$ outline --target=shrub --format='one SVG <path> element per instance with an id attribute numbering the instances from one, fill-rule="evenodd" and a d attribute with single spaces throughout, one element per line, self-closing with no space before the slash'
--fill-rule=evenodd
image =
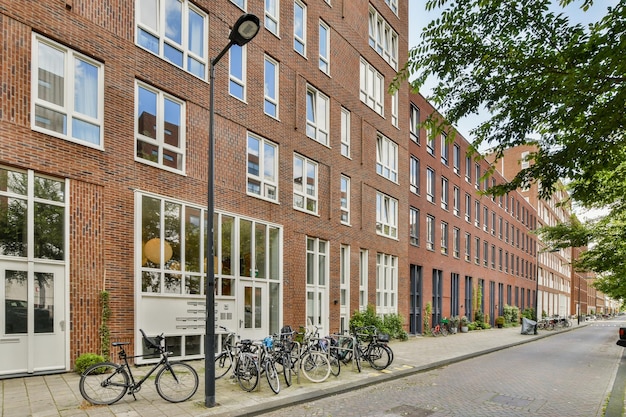
<path id="1" fill-rule="evenodd" d="M 75 366 L 74 370 L 79 374 L 81 374 L 90 366 L 94 364 L 104 362 L 103 356 L 93 353 L 86 353 L 81 355 L 77 358 L 75 362 Z"/>
<path id="2" fill-rule="evenodd" d="M 380 333 L 388 334 L 391 338 L 403 340 L 408 339 L 408 335 L 404 329 L 403 330 L 404 319 L 401 315 L 395 314 L 387 314 L 382 318 L 377 315 L 373 305 L 368 305 L 365 311 L 355 311 L 352 316 L 349 323 L 350 329 L 357 327 L 362 327 L 373 326 L 377 328 Z"/>

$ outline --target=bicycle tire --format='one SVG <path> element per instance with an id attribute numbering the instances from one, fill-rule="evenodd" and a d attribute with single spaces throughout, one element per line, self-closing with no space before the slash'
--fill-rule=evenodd
<path id="1" fill-rule="evenodd" d="M 300 368 L 307 379 L 308 379 L 312 382 L 318 383 L 326 380 L 330 374 L 331 367 L 327 356 L 323 353 L 315 351 L 307 352 L 302 359 Z"/>
<path id="2" fill-rule="evenodd" d="M 440 331 L 438 330 L 434 327 L 431 330 L 431 334 L 435 337 L 439 336 L 440 335 Z"/>
<path id="3" fill-rule="evenodd" d="M 95 364 L 87 368 L 82 374 L 79 383 L 80 392 L 84 399 L 95 405 L 110 405 L 120 400 L 125 394 L 129 386 L 129 376 L 123 366 L 108 362 Z"/>
<path id="4" fill-rule="evenodd" d="M 354 361 L 357 368 L 357 370 L 360 374 L 362 371 L 362 361 L 363 359 L 360 346 L 357 344 L 354 348 Z"/>
<path id="5" fill-rule="evenodd" d="M 292 383 L 292 369 L 293 365 L 290 352 L 286 351 L 282 351 L 277 359 L 276 364 L 280 365 L 280 369 L 277 367 L 278 372 L 283 374 L 283 378 L 288 388 Z"/>
<path id="6" fill-rule="evenodd" d="M 228 373 L 232 366 L 232 355 L 228 352 L 224 351 L 217 356 L 215 360 L 215 378 L 216 380 L 221 378 Z"/>
<path id="7" fill-rule="evenodd" d="M 182 362 L 170 362 L 162 367 L 158 372 L 155 379 L 155 383 L 158 394 L 165 400 L 173 403 L 177 403 L 185 401 L 192 397 L 197 391 L 199 384 L 199 378 L 197 373 L 194 368 L 187 364 Z"/>
<path id="8" fill-rule="evenodd" d="M 270 387 L 275 394 L 278 394 L 280 391 L 280 382 L 278 373 L 276 369 L 275 363 L 271 360 L 266 360 L 264 366 L 266 378 Z"/>
<path id="9" fill-rule="evenodd" d="M 369 363 L 372 368 L 380 371 L 386 369 L 390 365 L 391 361 L 391 355 L 386 346 L 379 344 L 373 344 L 368 347 L 367 358 Z"/>
<path id="10" fill-rule="evenodd" d="M 238 383 L 243 390 L 250 392 L 254 390 L 258 384 L 259 374 L 258 362 L 249 355 L 245 353 L 237 362 L 235 372 Z"/>
<path id="11" fill-rule="evenodd" d="M 341 347 L 339 350 L 341 359 L 344 364 L 346 364 L 352 360 L 353 360 L 353 346 L 354 348 L 353 339 L 351 338 L 345 338 L 341 341 L 340 345 Z"/>
<path id="12" fill-rule="evenodd" d="M 444 337 L 448 335 L 448 331 L 446 327 L 444 326 L 443 325 L 440 329 L 440 330 L 441 333 Z"/>
<path id="13" fill-rule="evenodd" d="M 337 356 L 336 354 L 330 353 L 328 357 L 330 363 L 331 369 L 331 374 L 336 377 L 338 377 L 341 371 L 341 362 Z"/>

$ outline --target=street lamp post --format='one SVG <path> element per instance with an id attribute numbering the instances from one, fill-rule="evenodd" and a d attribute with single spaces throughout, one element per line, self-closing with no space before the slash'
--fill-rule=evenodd
<path id="1" fill-rule="evenodd" d="M 229 36 L 229 42 L 219 54 L 210 61 L 210 109 L 209 132 L 208 168 L 207 213 L 207 238 L 206 251 L 207 265 L 205 289 L 206 303 L 205 352 L 205 407 L 212 407 L 216 406 L 215 397 L 215 282 L 214 259 L 214 216 L 215 212 L 214 197 L 214 163 L 215 159 L 214 116 L 214 92 L 215 66 L 230 48 L 234 45 L 243 46 L 256 36 L 260 27 L 260 19 L 253 14 L 245 13 L 237 20 L 232 29 Z"/>

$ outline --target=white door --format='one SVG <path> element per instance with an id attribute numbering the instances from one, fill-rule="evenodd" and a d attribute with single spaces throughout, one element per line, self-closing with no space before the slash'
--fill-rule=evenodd
<path id="1" fill-rule="evenodd" d="M 240 281 L 238 294 L 239 316 L 238 318 L 239 326 L 238 332 L 242 338 L 249 339 L 262 339 L 269 335 L 269 310 L 267 283 L 256 281 Z"/>
<path id="2" fill-rule="evenodd" d="M 65 296 L 65 288 L 64 267 L 30 262 L 4 262 L 0 263 L 0 299 L 3 303 L 3 309 L 0 318 L 0 374 L 34 373 L 66 369 Z"/>

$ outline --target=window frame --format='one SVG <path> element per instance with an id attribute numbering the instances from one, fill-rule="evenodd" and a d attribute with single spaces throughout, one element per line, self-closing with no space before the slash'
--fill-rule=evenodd
<path id="1" fill-rule="evenodd" d="M 280 67 L 278 62 L 269 56 L 265 54 L 264 59 L 264 114 L 276 119 L 280 118 L 279 117 L 279 71 Z M 271 65 L 274 69 L 273 84 L 274 85 L 273 92 L 274 97 L 273 97 L 267 93 L 271 91 L 268 86 L 269 75 L 267 71 L 267 65 Z M 267 111 L 269 105 L 275 107 L 275 114 L 272 114 Z"/>
<path id="2" fill-rule="evenodd" d="M 293 20 L 294 24 L 293 31 L 293 47 L 294 51 L 300 55 L 306 58 L 307 54 L 307 6 L 302 2 L 298 0 L 294 0 L 294 9 Z M 302 11 L 302 16 L 301 21 L 298 22 L 297 15 L 297 7 Z M 298 27 L 297 23 L 299 23 L 299 27 L 301 28 L 301 33 L 298 33 Z"/>
<path id="3" fill-rule="evenodd" d="M 377 131 L 376 150 L 376 173 L 394 183 L 398 183 L 398 145 L 392 140 L 381 133 Z"/>
<path id="4" fill-rule="evenodd" d="M 293 163 L 293 174 L 292 178 L 293 190 L 293 209 L 304 212 L 309 214 L 318 215 L 319 209 L 319 168 L 318 163 L 304 156 L 294 152 Z M 309 177 L 307 176 L 308 168 L 312 168 L 314 172 L 313 191 L 311 195 L 306 188 L 310 185 L 304 183 L 304 179 Z M 302 182 L 300 191 L 296 188 L 298 187 L 296 180 L 296 162 L 301 160 L 302 170 Z M 303 206 L 299 206 L 297 203 L 297 197 L 302 198 Z M 314 209 L 307 208 L 309 205 L 309 201 L 314 203 Z"/>
<path id="5" fill-rule="evenodd" d="M 394 239 L 398 239 L 398 200 L 390 196 L 379 191 L 376 192 L 376 233 L 379 235 Z"/>
<path id="6" fill-rule="evenodd" d="M 342 174 L 340 178 L 340 191 L 341 195 L 340 204 L 341 213 L 340 222 L 345 225 L 350 225 L 350 203 L 351 193 L 351 178 L 343 174 Z"/>
<path id="7" fill-rule="evenodd" d="M 330 133 L 330 98 L 316 88 L 311 85 L 307 85 L 306 112 L 306 133 L 308 137 L 325 146 L 329 147 Z M 311 113 L 313 116 L 313 120 L 310 119 Z"/>
<path id="8" fill-rule="evenodd" d="M 247 149 L 246 154 L 247 158 L 246 169 L 246 191 L 247 195 L 276 203 L 279 203 L 279 146 L 274 142 L 248 131 L 247 136 Z M 259 175 L 250 174 L 250 139 L 258 141 L 259 145 L 259 160 L 258 167 Z M 275 148 L 273 166 L 273 170 L 275 178 L 273 181 L 265 177 L 266 168 L 266 147 Z M 252 192 L 249 185 L 251 180 L 259 181 L 259 193 Z M 274 187 L 274 199 L 270 195 L 270 187 Z"/>
<path id="9" fill-rule="evenodd" d="M 266 0 L 264 3 L 264 27 L 271 33 L 278 37 L 280 33 L 280 0 L 272 0 L 270 3 L 270 8 L 272 5 L 275 10 L 268 9 L 268 3 Z M 275 30 L 270 27 L 273 22 Z"/>
<path id="10" fill-rule="evenodd" d="M 362 57 L 360 58 L 360 100 L 379 115 L 384 117 L 384 107 L 385 85 L 384 76 L 373 66 Z"/>
<path id="11" fill-rule="evenodd" d="M 187 114 L 185 102 L 161 90 L 135 79 L 134 140 L 135 147 L 134 158 L 135 161 L 175 173 L 182 174 L 186 173 L 186 164 L 187 160 L 186 155 L 186 120 Z M 155 133 L 156 138 L 152 138 L 139 132 L 140 127 L 139 102 L 139 93 L 140 89 L 155 94 L 157 102 L 156 107 L 155 124 L 156 128 Z M 166 143 L 165 132 L 167 131 L 165 117 L 165 102 L 166 100 L 178 105 L 180 110 L 179 117 L 180 124 L 178 127 L 180 146 L 177 147 Z M 139 141 L 146 143 L 147 146 L 155 146 L 158 150 L 158 157 L 156 162 L 149 159 L 137 156 Z M 166 165 L 164 161 L 166 151 L 179 155 L 181 163 L 180 168 L 176 168 Z"/>
<path id="12" fill-rule="evenodd" d="M 239 46 L 234 44 L 229 50 L 229 63 L 228 67 L 229 73 L 229 87 L 228 91 L 230 96 L 235 98 L 243 102 L 246 102 L 247 90 L 247 45 Z M 241 78 L 233 74 L 233 54 L 238 51 L 241 51 L 241 68 L 236 68 L 241 71 Z M 233 85 L 240 87 L 243 95 L 240 97 L 233 92 Z"/>
<path id="13" fill-rule="evenodd" d="M 75 143 L 104 151 L 104 93 L 105 71 L 104 64 L 88 57 L 75 50 L 62 45 L 34 32 L 32 36 L 31 75 L 31 109 L 30 122 L 32 130 Z M 44 87 L 50 83 L 44 80 L 40 80 L 39 70 L 44 62 L 38 58 L 42 45 L 63 55 L 63 72 L 62 105 L 40 98 L 39 90 L 40 86 Z M 95 68 L 97 72 L 96 76 L 97 94 L 95 116 L 86 114 L 77 110 L 75 98 L 77 87 L 76 83 L 79 79 L 75 71 L 75 61 L 80 61 Z M 38 115 L 37 107 L 41 108 L 46 112 L 52 112 L 63 116 L 63 128 L 61 132 L 41 126 L 41 120 L 51 120 Z M 97 142 L 95 143 L 86 138 L 78 138 L 73 135 L 80 129 L 74 129 L 74 121 L 98 127 Z"/>
<path id="14" fill-rule="evenodd" d="M 320 19 L 319 23 L 318 46 L 319 63 L 318 67 L 324 74 L 330 75 L 330 70 L 331 44 L 330 40 L 331 32 L 330 26 Z M 325 31 L 326 35 L 324 39 L 322 39 L 322 32 Z M 323 48 L 326 52 L 326 56 L 322 52 Z"/>
<path id="15" fill-rule="evenodd" d="M 345 107 L 341 107 L 341 152 L 342 156 L 350 159 L 351 143 L 351 112 L 347 109 Z"/>

